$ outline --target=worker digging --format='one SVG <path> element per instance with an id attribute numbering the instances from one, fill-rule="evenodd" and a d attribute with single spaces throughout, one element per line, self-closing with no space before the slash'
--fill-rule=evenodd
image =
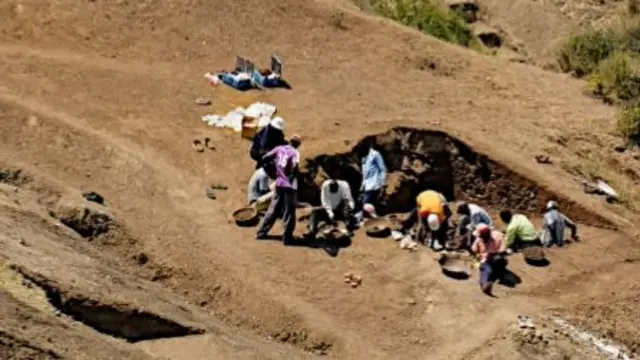
<path id="1" fill-rule="evenodd" d="M 277 117 L 255 135 L 249 155 L 256 161 L 256 168 L 247 186 L 247 202 L 254 208 L 268 208 L 256 234 L 256 239 L 265 239 L 277 218 L 282 218 L 284 223 L 283 244 L 294 245 L 297 241 L 314 241 L 327 238 L 326 233 L 341 234 L 349 238 L 367 221 L 376 221 L 385 219 L 378 209 L 387 179 L 387 169 L 384 156 L 375 147 L 375 142 L 369 139 L 362 142 L 354 151 L 359 160 L 360 172 L 359 187 L 354 190 L 347 179 L 340 176 L 326 176 L 319 186 L 317 206 L 311 209 L 307 226 L 307 231 L 302 240 L 294 238 L 296 216 L 301 138 L 296 134 L 288 142 L 284 140 L 284 120 Z M 533 253 L 543 254 L 542 247 L 555 245 L 562 247 L 565 243 L 564 229 L 571 229 L 571 239 L 577 240 L 577 226 L 567 216 L 559 211 L 557 202 L 552 200 L 547 203 L 541 231 L 538 231 L 526 215 L 507 209 L 500 210 L 499 217 L 505 227 L 503 232 L 498 230 L 488 211 L 475 202 L 459 201 L 454 214 L 445 195 L 437 188 L 423 188 L 413 196 L 415 207 L 401 220 L 395 220 L 390 232 L 402 248 L 417 249 L 419 243 L 441 253 L 450 244 L 454 244 L 451 250 L 468 254 L 470 260 L 476 258 L 481 291 L 488 295 L 492 295 L 493 284 L 503 278 L 507 272 L 508 256 L 525 249 L 525 257 Z M 361 284 L 361 277 L 345 273 L 345 282 L 355 288 Z M 339 230 L 338 221 L 345 223 L 343 228 Z"/>

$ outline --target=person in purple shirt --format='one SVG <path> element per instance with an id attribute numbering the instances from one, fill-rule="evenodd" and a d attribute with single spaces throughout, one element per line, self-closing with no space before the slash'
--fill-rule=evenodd
<path id="1" fill-rule="evenodd" d="M 263 163 L 272 162 L 275 166 L 276 179 L 275 184 L 275 194 L 267 211 L 259 227 L 256 237 L 258 239 L 266 239 L 269 232 L 278 218 L 282 217 L 284 224 L 283 244 L 288 245 L 294 240 L 293 234 L 296 222 L 297 182 L 298 169 L 300 158 L 297 148 L 301 145 L 301 138 L 297 135 L 293 135 L 287 145 L 278 146 L 263 156 Z"/>

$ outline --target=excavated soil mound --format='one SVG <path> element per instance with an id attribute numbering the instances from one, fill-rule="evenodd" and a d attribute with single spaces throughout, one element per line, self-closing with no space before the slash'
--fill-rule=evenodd
<path id="1" fill-rule="evenodd" d="M 568 215 L 580 223 L 601 227 L 613 227 L 609 221 L 562 196 L 509 169 L 505 166 L 477 152 L 459 140 L 443 132 L 402 127 L 397 127 L 387 132 L 366 137 L 356 144 L 350 152 L 330 155 L 320 155 L 307 161 L 301 175 L 300 200 L 314 204 L 318 204 L 320 185 L 328 176 L 346 180 L 357 197 L 361 182 L 361 161 L 358 157 L 357 152 L 366 142 L 371 144 L 382 154 L 388 170 L 387 182 L 380 200 L 378 211 L 382 213 L 392 213 L 407 212 L 415 208 L 415 197 L 424 189 L 432 189 L 441 192 L 450 200 L 461 200 L 472 201 L 487 207 L 497 209 L 508 208 L 514 211 L 532 215 L 542 213 L 547 200 L 556 200 Z"/>

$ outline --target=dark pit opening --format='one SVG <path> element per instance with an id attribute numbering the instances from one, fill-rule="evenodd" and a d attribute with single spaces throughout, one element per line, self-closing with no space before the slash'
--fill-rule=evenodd
<path id="1" fill-rule="evenodd" d="M 20 267 L 15 267 L 13 269 L 23 275 L 27 280 L 41 288 L 45 293 L 50 304 L 60 312 L 92 328 L 101 333 L 132 342 L 185 336 L 204 333 L 204 330 L 181 324 L 156 314 L 132 307 L 128 305 L 118 305 L 106 304 L 86 296 L 61 290 L 56 284 L 41 276 L 30 272 Z"/>
<path id="2" fill-rule="evenodd" d="M 329 155 L 321 155 L 308 159 L 301 172 L 299 195 L 301 201 L 319 205 L 321 183 L 329 176 L 345 180 L 350 184 L 354 197 L 358 196 L 361 183 L 361 161 L 356 154 L 358 149 L 366 142 L 370 142 L 381 154 L 385 161 L 388 170 L 387 183 L 382 193 L 378 210 L 381 214 L 408 212 L 415 208 L 415 198 L 422 190 L 431 189 L 440 191 L 451 201 L 471 201 L 488 208 L 499 210 L 505 208 L 525 214 L 538 216 L 543 213 L 546 202 L 550 200 L 556 200 L 566 214 L 576 221 L 587 225 L 609 228 L 614 228 L 612 223 L 599 215 L 591 212 L 575 202 L 557 194 L 482 154 L 476 152 L 461 141 L 443 132 L 402 127 L 396 127 L 384 133 L 368 136 L 357 143 L 349 152 Z"/>
<path id="3" fill-rule="evenodd" d="M 478 37 L 484 45 L 490 48 L 498 48 L 502 46 L 503 42 L 501 37 L 497 33 L 491 32 L 484 32 L 486 33 L 482 33 L 478 34 Z"/>

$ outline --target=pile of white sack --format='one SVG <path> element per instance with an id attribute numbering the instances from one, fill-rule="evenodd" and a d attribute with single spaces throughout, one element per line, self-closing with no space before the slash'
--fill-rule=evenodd
<path id="1" fill-rule="evenodd" d="M 276 106 L 270 104 L 259 102 L 251 104 L 247 109 L 239 107 L 223 116 L 212 114 L 206 115 L 202 117 L 202 121 L 213 127 L 220 128 L 230 128 L 237 132 L 242 131 L 242 121 L 245 116 L 257 119 L 259 128 L 263 127 L 269 124 L 273 115 L 276 113 Z"/>

